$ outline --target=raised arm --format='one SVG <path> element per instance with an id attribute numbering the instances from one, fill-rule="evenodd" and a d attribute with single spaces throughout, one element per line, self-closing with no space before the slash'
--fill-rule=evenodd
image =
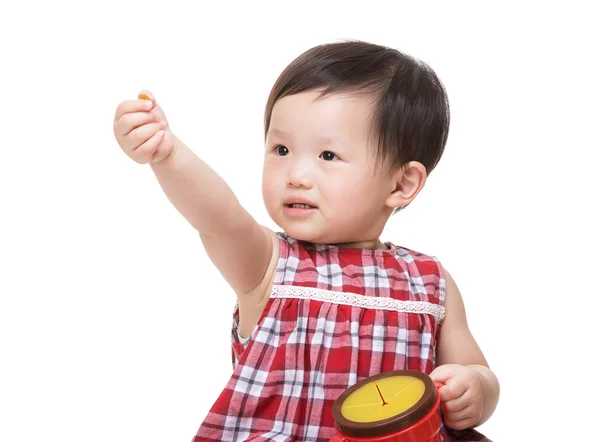
<path id="1" fill-rule="evenodd" d="M 180 140 L 174 137 L 174 146 L 172 152 L 167 158 L 150 164 L 153 171 L 167 197 L 175 207 L 199 233 L 209 236 L 219 236 L 250 222 L 245 211 L 228 185 L 213 169 L 196 155 Z"/>
<path id="2" fill-rule="evenodd" d="M 262 281 L 270 261 L 273 248 L 272 232 L 258 224 L 241 205 L 225 181 L 171 132 L 164 113 L 148 91 L 143 91 L 151 100 L 132 100 L 121 103 L 117 109 L 114 128 L 116 137 L 124 152 L 139 164 L 149 163 L 167 197 L 175 207 L 200 234 L 208 254 L 228 282 L 238 294 L 250 292 Z"/>
<path id="3" fill-rule="evenodd" d="M 168 199 L 199 233 L 208 255 L 226 280 L 238 294 L 249 292 L 259 284 L 264 276 L 272 254 L 272 232 L 265 227 L 260 226 L 254 219 L 241 205 L 231 189 L 221 177 L 182 142 L 175 137 L 173 153 L 163 161 L 151 163 L 151 167 Z"/>

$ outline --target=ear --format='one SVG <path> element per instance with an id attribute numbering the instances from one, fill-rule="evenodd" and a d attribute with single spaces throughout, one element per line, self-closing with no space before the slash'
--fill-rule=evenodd
<path id="1" fill-rule="evenodd" d="M 409 204 L 418 194 L 424 186 L 427 178 L 427 173 L 423 164 L 416 161 L 411 161 L 402 167 L 392 176 L 394 188 L 386 200 L 386 206 L 393 208 L 403 207 Z"/>

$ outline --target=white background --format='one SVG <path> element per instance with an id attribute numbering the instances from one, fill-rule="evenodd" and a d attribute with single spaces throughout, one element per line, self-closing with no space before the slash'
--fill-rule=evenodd
<path id="1" fill-rule="evenodd" d="M 446 153 L 415 203 L 391 219 L 382 238 L 438 257 L 452 273 L 462 291 L 471 329 L 502 385 L 497 413 L 480 429 L 495 441 L 586 440 L 597 432 L 598 374 L 591 357 L 597 356 L 598 288 L 598 121 L 599 85 L 597 16 L 583 3 L 484 3 L 376 2 L 226 2 L 204 7 L 199 2 L 3 2 L 0 11 L 0 198 L 0 441 L 190 441 L 231 373 L 229 342 L 230 320 L 235 297 L 207 258 L 196 233 L 167 200 L 149 168 L 127 158 L 115 141 L 111 127 L 116 105 L 149 87 L 165 110 L 174 132 L 223 176 L 256 219 L 274 228 L 261 203 L 262 116 L 269 90 L 282 69 L 300 53 L 317 44 L 353 38 L 394 47 L 428 62 L 443 80 L 450 98 L 452 118 Z"/>

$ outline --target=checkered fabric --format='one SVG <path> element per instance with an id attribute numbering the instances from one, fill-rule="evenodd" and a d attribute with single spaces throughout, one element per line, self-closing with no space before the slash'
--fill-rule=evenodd
<path id="1" fill-rule="evenodd" d="M 412 369 L 430 373 L 434 367 L 438 327 L 444 315 L 445 285 L 442 267 L 435 258 L 387 243 L 389 251 L 346 248 L 302 242 L 279 233 L 280 252 L 275 279 L 269 300 L 257 325 L 249 337 L 244 340 L 239 335 L 237 303 L 234 310 L 232 342 L 233 375 L 209 412 L 193 441 L 328 441 L 335 431 L 331 406 L 342 392 L 364 378 L 389 370 Z"/>

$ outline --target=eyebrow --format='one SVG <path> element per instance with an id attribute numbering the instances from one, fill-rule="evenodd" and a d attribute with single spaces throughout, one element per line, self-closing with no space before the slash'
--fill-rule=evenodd
<path id="1" fill-rule="evenodd" d="M 321 143 L 326 144 L 343 144 L 340 138 L 331 136 L 319 136 L 318 139 Z M 285 137 L 290 135 L 290 133 L 280 129 L 276 128 L 270 128 L 267 134 L 267 137 L 271 135 L 275 135 Z"/>

